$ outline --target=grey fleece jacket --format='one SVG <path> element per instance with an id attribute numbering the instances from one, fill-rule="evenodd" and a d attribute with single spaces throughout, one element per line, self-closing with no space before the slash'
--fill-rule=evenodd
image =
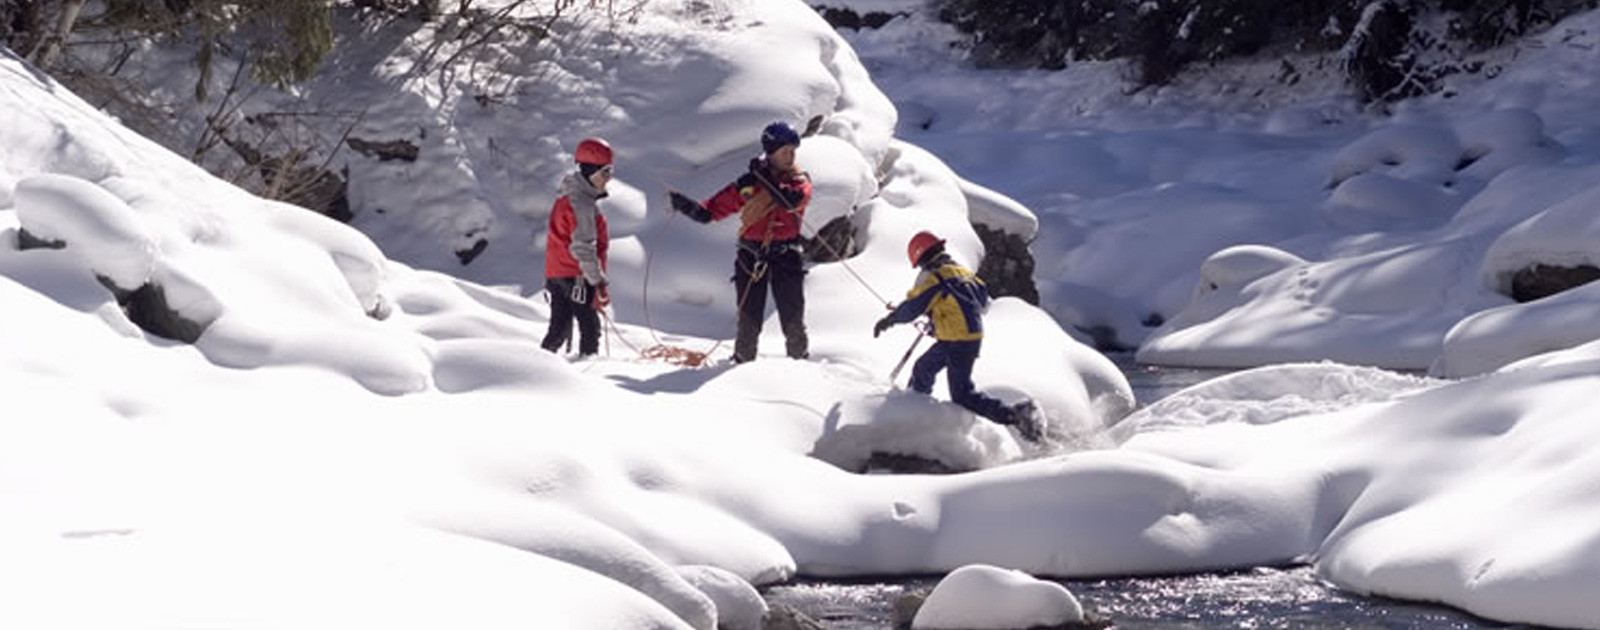
<path id="1" fill-rule="evenodd" d="M 575 226 L 569 247 L 569 251 L 577 262 L 584 280 L 592 285 L 599 286 L 607 282 L 598 257 L 598 233 L 596 223 L 599 212 L 596 201 L 605 197 L 606 193 L 599 191 L 580 173 L 570 173 L 561 184 L 558 195 L 567 196 L 574 212 Z"/>

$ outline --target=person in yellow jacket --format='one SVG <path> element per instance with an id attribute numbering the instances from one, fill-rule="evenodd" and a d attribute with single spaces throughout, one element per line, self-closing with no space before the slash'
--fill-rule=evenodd
<path id="1" fill-rule="evenodd" d="M 986 286 L 973 272 L 955 262 L 945 251 L 945 241 L 924 230 L 913 236 L 908 245 L 908 256 L 912 265 L 921 269 L 915 285 L 907 294 L 907 298 L 874 325 L 874 338 L 895 324 L 910 322 L 926 313 L 930 318 L 936 343 L 914 363 L 910 384 L 912 391 L 930 395 L 937 374 L 945 369 L 951 401 L 995 423 L 1016 427 L 1024 439 L 1037 443 L 1042 438 L 1042 423 L 1034 403 L 1029 399 L 1012 406 L 976 390 L 971 375 L 983 338 L 983 315 L 990 301 Z"/>

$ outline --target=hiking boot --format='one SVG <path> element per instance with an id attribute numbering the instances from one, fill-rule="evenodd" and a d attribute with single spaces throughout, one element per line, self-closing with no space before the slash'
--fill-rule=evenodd
<path id="1" fill-rule="evenodd" d="M 1034 443 L 1039 443 L 1043 437 L 1043 421 L 1035 403 L 1029 399 L 1011 407 L 1011 423 L 1025 440 Z"/>

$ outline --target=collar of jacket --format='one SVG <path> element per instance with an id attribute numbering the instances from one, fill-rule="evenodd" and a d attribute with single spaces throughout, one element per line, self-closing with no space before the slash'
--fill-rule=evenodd
<path id="1" fill-rule="evenodd" d="M 605 199 L 609 193 L 598 191 L 590 181 L 579 172 L 571 172 L 561 182 L 558 192 L 558 196 L 569 196 L 578 195 L 591 200 Z"/>

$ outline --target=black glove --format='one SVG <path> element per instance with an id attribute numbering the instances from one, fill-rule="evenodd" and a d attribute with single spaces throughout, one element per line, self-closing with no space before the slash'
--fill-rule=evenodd
<path id="1" fill-rule="evenodd" d="M 887 315 L 876 322 L 873 329 L 873 334 L 875 338 L 879 336 L 884 331 L 897 323 L 892 320 L 892 313 L 891 315 Z"/>
<path id="2" fill-rule="evenodd" d="M 670 208 L 682 214 L 699 223 L 709 223 L 712 217 L 709 211 L 697 201 L 676 191 L 669 191 Z"/>

